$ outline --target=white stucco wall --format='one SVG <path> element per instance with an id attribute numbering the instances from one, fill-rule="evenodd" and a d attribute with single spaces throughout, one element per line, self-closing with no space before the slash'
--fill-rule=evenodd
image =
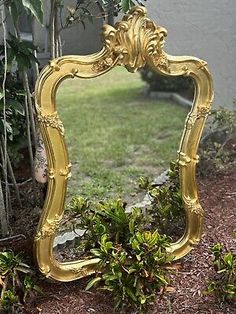
<path id="1" fill-rule="evenodd" d="M 233 103 L 233 99 L 236 98 L 236 0 L 147 0 L 146 5 L 148 11 L 148 15 L 158 24 L 167 28 L 168 32 L 165 49 L 169 54 L 176 55 L 193 55 L 207 61 L 214 80 L 215 92 L 215 98 L 214 105 L 218 106 L 222 105 L 231 108 Z M 93 25 L 89 22 L 84 32 L 82 25 L 63 32 L 62 37 L 64 44 L 63 49 L 64 54 L 86 54 L 98 50 L 101 45 L 100 36 L 102 21 L 97 19 Z M 38 29 L 36 33 L 37 40 L 42 46 L 45 41 L 45 30 Z M 72 0 L 67 0 L 68 5 Z M 47 7 L 45 12 L 50 11 Z"/>
<path id="2" fill-rule="evenodd" d="M 95 16 L 92 23 L 87 19 L 85 21 L 85 29 L 81 23 L 74 26 L 70 28 L 66 29 L 61 32 L 62 48 L 64 55 L 69 54 L 81 54 L 79 55 L 89 54 L 93 53 L 101 49 L 102 45 L 101 30 L 104 20 L 100 17 L 101 13 L 97 5 L 95 4 L 88 7 L 91 9 L 91 13 Z M 50 5 L 50 0 L 43 0 L 44 18 L 44 26 L 35 21 L 33 28 L 35 40 L 36 45 L 39 47 L 39 51 L 43 52 L 45 49 L 49 51 L 49 41 L 47 27 L 49 23 Z M 14 34 L 11 18 L 7 19 L 7 32 L 10 32 Z M 65 0 L 65 8 L 70 7 L 74 7 L 76 2 L 75 0 Z M 0 28 L 0 45 L 3 40 L 3 30 L 4 29 Z M 46 54 L 44 62 L 47 62 L 47 58 L 48 54 Z M 0 5 L 0 23 L 1 21 L 1 7 Z M 63 21 L 65 20 L 67 13 L 63 17 Z M 65 9 L 63 12 L 67 11 Z"/>
<path id="3" fill-rule="evenodd" d="M 164 27 L 168 30 L 168 35 L 165 48 L 166 52 L 173 55 L 192 55 L 206 60 L 213 76 L 215 89 L 215 97 L 214 106 L 218 106 L 222 105 L 231 108 L 234 98 L 236 98 L 236 0 L 148 0 L 146 4 L 150 17 L 158 24 Z"/>
<path id="4" fill-rule="evenodd" d="M 85 30 L 82 24 L 77 24 L 70 28 L 66 29 L 61 32 L 61 36 L 62 46 L 63 55 L 70 54 L 88 54 L 98 51 L 102 46 L 101 38 L 100 34 L 103 23 L 103 18 L 93 18 L 93 24 L 88 20 L 85 21 Z M 41 49 L 45 48 L 45 41 L 48 42 L 46 27 L 42 28 L 40 24 L 36 22 L 34 31 L 35 35 L 35 40 L 37 44 Z M 50 4 L 49 0 L 44 0 L 44 24 L 48 26 L 49 22 Z M 93 15 L 97 16 L 100 12 L 97 5 L 90 6 L 90 8 Z M 75 0 L 65 0 L 65 8 L 75 6 Z M 62 11 L 65 13 L 62 18 L 64 23 L 66 17 L 68 13 L 66 9 Z"/>

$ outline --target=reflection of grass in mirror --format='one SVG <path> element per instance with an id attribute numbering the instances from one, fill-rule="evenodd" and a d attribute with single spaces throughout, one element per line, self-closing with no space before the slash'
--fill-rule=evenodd
<path id="1" fill-rule="evenodd" d="M 175 158 L 186 115 L 186 110 L 176 105 L 149 99 L 143 96 L 142 91 L 145 85 L 138 74 L 131 74 L 120 67 L 105 75 L 96 79 L 88 80 L 73 80 L 67 81 L 60 87 L 57 98 L 60 116 L 65 126 L 67 143 L 72 164 L 72 177 L 69 184 L 69 195 L 78 194 L 99 199 L 105 197 L 130 196 L 135 194 L 135 185 L 140 175 L 145 175 L 154 178 L 169 165 L 169 161 Z"/>

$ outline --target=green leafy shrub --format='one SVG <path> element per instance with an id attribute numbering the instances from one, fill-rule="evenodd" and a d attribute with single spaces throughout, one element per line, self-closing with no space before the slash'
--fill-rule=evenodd
<path id="1" fill-rule="evenodd" d="M 163 233 L 169 225 L 168 218 L 172 221 L 183 216 L 183 210 L 179 182 L 179 172 L 176 163 L 172 163 L 168 174 L 169 178 L 167 182 L 158 187 L 150 184 L 148 179 L 141 177 L 139 183 L 141 188 L 145 189 L 149 193 L 152 200 L 151 204 L 142 209 L 135 207 L 128 211 L 126 209 L 126 204 L 120 200 L 101 202 L 95 204 L 81 197 L 74 197 L 68 205 L 67 209 L 76 220 L 76 227 L 84 231 L 77 248 L 80 253 L 80 257 L 87 258 L 96 257 L 100 259 L 99 270 L 95 277 L 87 284 L 87 289 L 99 284 L 99 287 L 112 292 L 115 300 L 115 307 L 120 308 L 127 306 L 132 306 L 137 308 L 140 312 L 144 311 L 145 307 L 152 302 L 157 295 L 161 295 L 167 287 L 169 282 L 169 272 L 171 268 L 170 262 L 174 259 L 167 253 L 171 238 Z"/>
<path id="2" fill-rule="evenodd" d="M 4 127 L 6 127 L 7 136 L 8 142 L 8 152 L 11 160 L 13 160 L 15 166 L 20 161 L 22 157 L 20 153 L 21 149 L 26 146 L 27 140 L 26 134 L 25 119 L 26 121 L 25 112 L 25 94 L 22 83 L 19 79 L 17 72 L 8 71 L 6 78 L 6 87 L 5 91 L 6 103 L 6 121 L 4 118 L 4 110 L 3 91 L 0 86 L 0 135 L 4 137 Z M 0 81 L 3 81 L 4 77 L 4 64 L 2 60 L 0 62 Z M 3 46 L 0 46 L 0 55 L 3 50 Z"/>
<path id="3" fill-rule="evenodd" d="M 1 313 L 15 313 L 15 309 L 22 307 L 25 302 L 26 302 L 26 298 L 34 292 L 41 293 L 41 289 L 36 285 L 34 280 L 32 276 L 33 272 L 29 266 L 22 262 L 22 258 L 18 255 L 16 255 L 11 251 L 6 251 L 4 252 L 0 252 L 0 276 L 1 294 L 0 307 Z"/>
<path id="4" fill-rule="evenodd" d="M 145 177 L 140 177 L 138 184 L 139 184 L 139 188 L 145 190 L 145 191 L 149 197 L 150 202 L 146 204 L 142 210 L 145 214 L 146 222 L 151 230 L 157 229 L 162 233 L 170 235 L 172 237 L 177 237 L 182 236 L 185 225 L 185 218 L 180 186 L 179 179 L 179 168 L 176 161 L 170 162 L 170 168 L 167 173 L 167 179 L 162 184 L 158 185 L 151 183 L 149 179 Z M 63 228 L 67 229 L 72 227 L 73 228 L 86 229 L 80 247 L 84 244 L 84 248 L 86 249 L 86 239 L 88 238 L 90 242 L 96 239 L 97 233 L 95 224 L 96 222 L 95 216 L 100 214 L 100 211 L 107 206 L 103 201 L 96 205 L 80 196 L 72 198 L 71 202 L 67 206 L 67 214 L 69 218 L 64 221 Z M 104 233 L 109 226 L 101 231 Z M 98 228 L 101 228 L 100 223 Z"/>
<path id="5" fill-rule="evenodd" d="M 119 12 L 127 13 L 133 6 L 138 5 L 144 6 L 144 2 L 147 0 L 140 1 L 142 0 L 112 0 L 114 1 L 107 0 L 103 0 L 102 2 L 90 0 L 91 1 L 79 0 L 74 2 L 74 6 L 67 7 L 67 14 L 63 28 L 67 28 L 77 24 L 81 23 L 85 30 L 86 26 L 85 22 L 87 21 L 93 22 L 93 17 L 100 18 L 104 18 L 111 15 L 118 16 Z M 92 13 L 94 2 L 99 6 L 100 12 L 95 17 Z M 64 6 L 63 2 L 59 2 L 58 5 L 62 11 L 63 6 Z"/>
<path id="6" fill-rule="evenodd" d="M 14 313 L 21 307 L 21 303 L 19 301 L 19 297 L 15 295 L 14 294 L 11 290 L 6 290 L 3 294 L 1 298 L 1 309 L 2 313 Z"/>
<path id="7" fill-rule="evenodd" d="M 155 186 L 155 184 L 151 184 L 147 178 L 141 177 L 139 183 L 140 188 L 144 189 L 150 197 L 151 202 L 147 209 L 148 214 L 150 218 L 150 222 L 153 228 L 157 228 L 163 233 L 169 234 L 172 236 L 177 236 L 177 237 L 182 235 L 185 222 L 184 210 L 182 200 L 179 178 L 179 168 L 176 161 L 170 163 L 170 168 L 167 174 L 168 179 L 165 183 L 159 186 Z"/>
<path id="8" fill-rule="evenodd" d="M 200 152 L 201 160 L 199 169 L 201 175 L 214 174 L 221 170 L 225 169 L 231 165 L 235 162 L 236 154 L 236 103 L 232 111 L 222 107 L 217 110 L 213 110 L 211 115 L 212 119 L 210 123 L 210 129 L 208 133 L 204 136 L 201 145 Z"/>
<path id="9" fill-rule="evenodd" d="M 141 312 L 145 309 L 146 305 L 153 301 L 157 295 L 163 294 L 168 284 L 168 266 L 172 259 L 167 253 L 166 249 L 169 244 L 169 239 L 165 236 L 161 236 L 157 230 L 153 232 L 149 231 L 134 231 L 131 226 L 128 231 L 124 229 L 126 236 L 126 240 L 121 243 L 115 239 L 118 234 L 105 234 L 100 237 L 98 248 L 90 250 L 92 253 L 101 260 L 99 264 L 102 274 L 96 274 L 98 275 L 87 284 L 87 290 L 100 281 L 100 286 L 104 289 L 112 292 L 115 300 L 115 307 L 118 308 L 126 306 L 134 306 Z"/>
<path id="10" fill-rule="evenodd" d="M 98 275 L 87 284 L 87 290 L 99 282 L 101 288 L 112 292 L 115 300 L 115 307 L 120 308 L 128 305 L 136 307 L 141 311 L 149 303 L 154 300 L 155 296 L 159 293 L 163 293 L 168 283 L 167 272 L 167 267 L 173 258 L 168 255 L 167 250 L 170 240 L 167 236 L 159 234 L 157 230 L 153 232 L 149 231 L 149 221 L 140 208 L 134 208 L 128 214 L 125 210 L 125 204 L 120 200 L 110 202 L 100 202 L 97 208 L 89 207 L 83 208 L 79 205 L 76 210 L 80 211 L 81 225 L 85 232 L 82 238 L 83 245 L 88 251 L 89 247 L 91 255 L 100 259 Z M 80 205 L 82 200 L 80 199 Z"/>
<path id="11" fill-rule="evenodd" d="M 213 263 L 216 274 L 214 280 L 209 283 L 207 291 L 209 293 L 213 293 L 222 301 L 236 301 L 236 256 L 230 251 L 225 251 L 221 244 L 217 243 L 211 248 L 214 258 Z"/>
<path id="12" fill-rule="evenodd" d="M 193 91 L 193 83 L 191 79 L 186 77 L 174 77 L 168 78 L 161 75 L 154 71 L 148 67 L 144 67 L 144 68 L 140 70 L 141 77 L 148 85 L 150 91 L 174 92 L 179 92 L 188 90 Z"/>
<path id="13" fill-rule="evenodd" d="M 8 64 L 11 65 L 13 60 L 17 63 L 18 70 L 21 71 L 25 69 L 26 70 L 32 68 L 33 64 L 36 63 L 40 64 L 39 63 L 38 59 L 36 58 L 34 53 L 37 49 L 38 48 L 31 43 L 32 42 L 23 41 L 13 35 L 9 33 L 9 37 L 10 37 L 7 41 L 7 48 Z"/>

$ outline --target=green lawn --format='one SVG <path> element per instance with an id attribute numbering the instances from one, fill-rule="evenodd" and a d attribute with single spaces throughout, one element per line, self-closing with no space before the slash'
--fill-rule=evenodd
<path id="1" fill-rule="evenodd" d="M 72 177 L 69 183 L 69 190 L 68 195 L 77 194 L 96 199 L 100 199 L 108 197 L 122 197 L 128 200 L 135 196 L 137 188 L 137 179 L 142 175 L 154 178 L 169 166 L 169 161 L 175 158 L 182 132 L 185 118 L 187 113 L 185 109 L 176 105 L 149 99 L 142 94 L 145 84 L 140 78 L 138 73 L 134 74 L 128 73 L 124 68 L 118 68 L 105 75 L 96 79 L 84 80 L 79 79 L 67 80 L 60 88 L 57 96 L 58 110 L 66 131 L 66 140 L 69 150 L 70 159 L 72 163 Z"/>

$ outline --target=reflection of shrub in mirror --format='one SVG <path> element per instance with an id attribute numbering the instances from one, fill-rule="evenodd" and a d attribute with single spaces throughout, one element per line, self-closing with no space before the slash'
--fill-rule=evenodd
<path id="1" fill-rule="evenodd" d="M 179 180 L 179 169 L 175 162 L 172 162 L 165 181 L 159 186 L 149 183 L 148 179 L 140 178 L 139 183 L 140 187 L 147 192 L 146 202 L 141 203 L 143 207 L 135 207 L 140 205 L 133 206 L 132 208 L 127 208 L 127 204 L 121 200 L 115 201 L 101 201 L 96 204 L 82 197 L 73 197 L 67 207 L 66 221 L 72 225 L 74 230 L 81 230 L 81 235 L 78 250 L 79 255 L 86 255 L 88 251 L 98 245 L 98 238 L 105 234 L 112 232 L 119 229 L 117 241 L 122 241 L 126 228 L 130 228 L 133 222 L 132 230 L 159 230 L 160 233 L 165 234 L 177 239 L 182 235 L 185 224 L 185 218 L 182 201 Z M 131 221 L 135 216 L 135 221 Z"/>
<path id="2" fill-rule="evenodd" d="M 193 91 L 194 91 L 194 87 L 193 82 L 191 78 L 182 76 L 180 77 L 168 77 L 161 75 L 154 71 L 149 67 L 146 67 L 142 69 L 141 68 L 140 73 L 142 78 L 148 85 L 149 91 L 151 92 L 155 91 L 168 92 L 177 92 L 182 93 L 184 92 L 186 97 L 192 99 Z"/>
<path id="3" fill-rule="evenodd" d="M 170 235 L 172 237 L 177 239 L 181 236 L 185 226 L 185 218 L 182 199 L 181 195 L 181 191 L 179 179 L 179 165 L 175 162 L 171 162 L 165 181 L 158 184 L 153 183 L 149 183 L 147 179 L 140 178 L 140 187 L 145 189 L 150 199 L 150 204 L 147 210 L 151 218 L 152 227 L 157 228 L 163 233 Z"/>

